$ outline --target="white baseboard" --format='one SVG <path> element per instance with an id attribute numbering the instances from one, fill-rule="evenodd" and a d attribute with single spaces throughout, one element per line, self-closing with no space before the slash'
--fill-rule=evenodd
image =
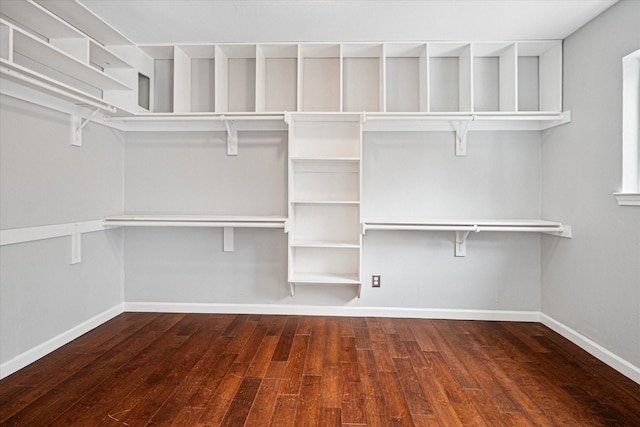
<path id="1" fill-rule="evenodd" d="M 184 303 L 131 302 L 116 305 L 73 328 L 35 347 L 0 365 L 0 379 L 8 376 L 123 312 L 221 313 L 234 314 L 314 315 L 335 316 L 416 318 L 433 319 L 506 321 L 540 322 L 632 380 L 640 384 L 640 368 L 620 357 L 571 328 L 540 312 L 532 311 L 467 310 L 384 307 L 316 306 L 278 304 L 218 304 Z"/>
<path id="2" fill-rule="evenodd" d="M 124 304 L 124 311 L 129 312 L 216 313 L 241 314 L 307 315 L 334 316 L 418 318 L 433 319 L 474 320 L 511 321 L 539 322 L 539 312 L 527 311 L 473 310 L 407 308 L 389 307 L 322 306 L 275 304 L 212 304 L 190 303 L 129 302 Z"/>
<path id="3" fill-rule="evenodd" d="M 120 314 L 124 311 L 123 304 L 119 304 L 103 312 L 70 329 L 27 351 L 0 365 L 0 379 L 4 378 L 34 362 L 44 356 L 66 344 Z"/>
<path id="4" fill-rule="evenodd" d="M 622 358 L 578 332 L 558 321 L 542 313 L 540 315 L 540 322 L 562 336 L 580 347 L 604 363 L 605 363 L 637 383 L 640 384 L 640 368 L 634 365 Z"/>

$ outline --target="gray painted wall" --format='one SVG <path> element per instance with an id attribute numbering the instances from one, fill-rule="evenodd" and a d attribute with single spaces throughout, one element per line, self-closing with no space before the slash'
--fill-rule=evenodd
<path id="1" fill-rule="evenodd" d="M 272 304 L 407 308 L 425 308 L 539 311 L 540 236 L 515 233 L 478 233 L 469 237 L 467 258 L 454 258 L 454 233 L 369 232 L 364 238 L 363 263 L 364 288 L 360 299 L 356 299 L 354 287 L 297 286 L 295 298 L 290 297 L 287 281 L 286 235 L 280 230 L 236 230 L 235 253 L 222 252 L 222 232 L 218 229 L 154 229 L 128 228 L 125 232 L 125 302 Z M 536 132 L 469 132 L 468 157 L 454 157 L 454 136 L 452 132 L 366 133 L 363 154 L 363 209 L 366 216 L 521 218 L 539 218 L 540 204 L 540 134 Z M 239 156 L 228 157 L 223 133 L 178 132 L 168 133 L 127 133 L 125 149 L 125 206 L 128 213 L 173 213 L 286 215 L 286 133 L 240 133 Z M 375 290 L 367 286 L 370 274 L 382 274 L 383 286 Z"/>
<path id="2" fill-rule="evenodd" d="M 564 110 L 572 110 L 572 123 L 543 132 L 542 165 L 542 211 L 544 217 L 557 218 L 573 226 L 573 240 L 544 237 L 542 244 L 542 274 L 541 311 L 591 339 L 636 366 L 640 366 L 640 208 L 618 206 L 612 194 L 621 189 L 622 57 L 640 47 L 640 1 L 621 1 L 564 41 Z"/>
<path id="3" fill-rule="evenodd" d="M 105 216 L 123 212 L 123 134 L 92 122 L 83 129 L 83 147 L 69 146 L 71 116 L 2 95 L 0 111 L 0 227 L 7 229 L 101 219 Z M 0 365 L 123 302 L 123 234 L 121 229 L 83 234 L 82 239 L 82 263 L 69 266 L 70 248 L 69 236 L 0 247 Z"/>

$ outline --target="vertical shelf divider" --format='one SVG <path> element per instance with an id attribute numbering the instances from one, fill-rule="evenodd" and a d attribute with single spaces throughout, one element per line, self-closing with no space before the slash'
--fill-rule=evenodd
<path id="1" fill-rule="evenodd" d="M 191 111 L 191 97 L 190 99 L 192 81 L 191 80 L 191 59 L 183 49 L 179 46 L 174 46 L 174 77 L 173 88 L 174 92 L 173 96 L 174 100 L 173 111 L 176 113 L 187 113 Z"/>
<path id="2" fill-rule="evenodd" d="M 255 112 L 262 112 L 266 111 L 266 60 L 262 45 L 256 45 L 256 75 Z"/>
<path id="3" fill-rule="evenodd" d="M 517 78 L 518 74 L 517 67 L 517 47 L 516 43 L 510 43 L 502 52 L 499 57 L 499 82 L 500 88 L 499 99 L 500 111 L 513 112 L 517 112 L 518 94 L 518 85 Z"/>
<path id="4" fill-rule="evenodd" d="M 429 85 L 429 45 L 425 44 L 424 48 L 420 55 L 418 59 L 419 61 L 419 86 L 420 100 L 419 98 L 421 112 L 429 112 L 430 110 L 429 94 L 430 90 Z"/>
<path id="5" fill-rule="evenodd" d="M 459 57 L 459 111 L 466 112 L 470 112 L 474 111 L 473 84 L 473 47 L 471 44 L 467 44 L 463 49 L 463 50 Z"/>
<path id="6" fill-rule="evenodd" d="M 562 111 L 562 46 L 561 42 L 557 42 L 543 53 L 539 56 L 539 87 L 540 92 L 539 107 L 540 111 Z"/>
<path id="7" fill-rule="evenodd" d="M 379 67 L 379 112 L 387 112 L 386 101 L 386 94 L 387 90 L 386 79 L 386 44 L 382 43 L 381 48 Z"/>
<path id="8" fill-rule="evenodd" d="M 215 52 L 215 112 L 228 112 L 228 101 L 229 97 L 228 90 L 228 57 L 220 45 L 216 45 Z"/>

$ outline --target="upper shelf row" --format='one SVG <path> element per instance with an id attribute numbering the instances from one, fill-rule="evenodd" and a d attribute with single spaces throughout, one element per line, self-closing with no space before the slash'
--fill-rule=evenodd
<path id="1" fill-rule="evenodd" d="M 138 46 L 127 40 L 79 3 L 66 1 L 38 2 L 23 0 L 3 4 L 2 13 L 0 53 L 3 64 L 17 65 L 16 70 L 31 69 L 45 76 L 76 88 L 130 113 L 177 113 L 280 112 L 285 111 L 328 112 L 558 112 L 562 110 L 562 41 L 483 42 L 341 43 L 289 43 Z M 88 20 L 94 24 L 82 26 Z"/>

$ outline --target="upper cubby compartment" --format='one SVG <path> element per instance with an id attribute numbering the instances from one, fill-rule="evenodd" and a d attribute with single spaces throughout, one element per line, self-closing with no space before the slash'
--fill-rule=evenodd
<path id="1" fill-rule="evenodd" d="M 427 45 L 422 43 L 414 44 L 385 44 L 386 75 L 386 112 L 428 112 L 428 76 Z"/>
<path id="2" fill-rule="evenodd" d="M 341 80 L 341 44 L 304 44 L 300 47 L 299 60 L 299 93 L 298 110 L 308 112 L 341 112 L 341 97 L 342 93 Z"/>
<path id="3" fill-rule="evenodd" d="M 216 77 L 215 82 L 215 112 L 256 112 L 256 45 L 216 45 L 215 56 L 215 71 Z"/>
<path id="4" fill-rule="evenodd" d="M 297 111 L 297 94 L 298 44 L 265 44 L 256 46 L 256 112 L 274 112 Z"/>
<path id="5" fill-rule="evenodd" d="M 157 113 L 170 113 L 174 112 L 174 54 L 175 48 L 172 46 L 142 46 L 141 48 L 144 54 L 148 56 L 152 64 L 150 76 L 150 94 L 149 106 L 150 112 Z"/>
<path id="6" fill-rule="evenodd" d="M 173 111 L 177 113 L 200 112 L 215 112 L 216 92 L 215 82 L 216 68 L 216 48 L 211 45 L 193 45 L 191 46 L 175 46 L 174 50 L 173 89 L 173 96 L 174 102 Z"/>
<path id="7" fill-rule="evenodd" d="M 517 87 L 518 111 L 533 111 L 550 112 L 562 110 L 562 41 L 526 41 L 517 43 Z"/>
<path id="8" fill-rule="evenodd" d="M 510 112 L 517 111 L 517 51 L 515 43 L 475 43 L 473 49 L 473 111 L 480 112 L 489 112 L 493 111 Z"/>
<path id="9" fill-rule="evenodd" d="M 432 43 L 428 44 L 429 61 L 428 76 L 429 112 L 468 112 L 473 111 L 473 91 L 472 78 L 473 74 L 472 45 L 467 43 Z"/>
<path id="10" fill-rule="evenodd" d="M 377 112 L 384 111 L 384 86 L 382 78 L 384 74 L 384 50 L 382 44 L 344 44 L 342 48 L 342 85 L 343 89 L 342 102 L 342 111 L 349 112 L 360 112 L 364 111 Z"/>

